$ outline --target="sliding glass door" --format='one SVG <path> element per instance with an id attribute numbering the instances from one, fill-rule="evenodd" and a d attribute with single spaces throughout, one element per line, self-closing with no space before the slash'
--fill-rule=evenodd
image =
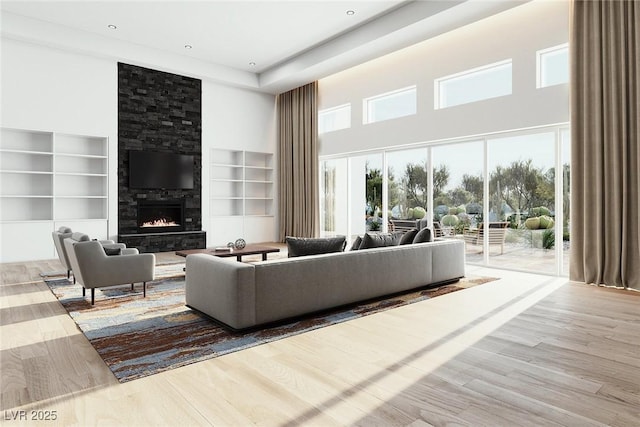
<path id="1" fill-rule="evenodd" d="M 346 235 L 351 240 L 367 232 L 402 230 L 415 226 L 417 220 L 425 218 L 437 237 L 464 240 L 467 263 L 550 274 L 568 275 L 570 240 L 569 228 L 570 136 L 567 127 L 551 126 L 542 130 L 497 133 L 480 138 L 425 144 L 419 148 L 392 149 L 323 160 L 321 181 L 322 235 Z"/>
<path id="2" fill-rule="evenodd" d="M 479 263 L 483 261 L 483 240 L 478 230 L 478 226 L 482 224 L 484 195 L 484 141 L 475 141 L 437 146 L 432 148 L 433 168 L 433 187 L 434 225 L 441 228 L 443 237 L 462 239 L 466 240 L 466 261 Z"/>
<path id="3" fill-rule="evenodd" d="M 416 221 L 426 217 L 429 203 L 429 178 L 428 149 L 424 148 L 394 151 L 386 153 L 387 173 L 387 216 L 391 225 L 400 228 L 410 227 Z"/>
<path id="4" fill-rule="evenodd" d="M 320 197 L 320 220 L 321 236 L 328 237 L 339 235 L 347 235 L 349 214 L 348 211 L 348 181 L 349 177 L 348 170 L 348 158 L 340 158 L 336 159 L 326 160 L 321 162 Z"/>
<path id="5" fill-rule="evenodd" d="M 546 132 L 496 138 L 488 140 L 489 216 L 485 224 L 489 240 L 489 265 L 556 274 L 555 229 L 556 203 L 555 198 L 556 132 Z"/>

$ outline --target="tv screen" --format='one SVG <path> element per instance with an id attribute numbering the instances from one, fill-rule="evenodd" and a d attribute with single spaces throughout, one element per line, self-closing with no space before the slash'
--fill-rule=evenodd
<path id="1" fill-rule="evenodd" d="M 129 187 L 141 189 L 193 189 L 194 183 L 193 177 L 194 169 L 194 156 L 160 152 L 139 151 L 131 150 L 129 153 Z"/>

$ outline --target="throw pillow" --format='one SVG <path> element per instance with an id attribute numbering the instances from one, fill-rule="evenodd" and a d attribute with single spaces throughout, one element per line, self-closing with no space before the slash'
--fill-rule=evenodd
<path id="1" fill-rule="evenodd" d="M 384 247 L 391 246 L 397 246 L 399 243 L 401 237 L 401 233 L 365 233 L 361 244 L 359 248 L 360 250 L 365 249 Z"/>
<path id="2" fill-rule="evenodd" d="M 59 226 L 58 232 L 62 234 L 72 233 L 72 229 L 68 227 L 62 226 L 60 228 Z"/>
<path id="3" fill-rule="evenodd" d="M 289 237 L 289 236 L 285 238 L 288 250 L 288 257 L 294 257 L 339 252 L 343 252 L 346 245 L 346 236 L 340 236 L 328 238 L 309 238 Z"/>
<path id="4" fill-rule="evenodd" d="M 121 255 L 121 248 L 117 247 L 118 248 L 113 248 L 103 247 L 104 251 L 105 251 L 106 255 L 111 256 L 117 255 Z"/>
<path id="5" fill-rule="evenodd" d="M 400 245 L 412 244 L 416 235 L 418 234 L 419 230 L 417 229 L 412 229 L 404 233 L 400 239 L 399 244 Z"/>
<path id="6" fill-rule="evenodd" d="M 414 236 L 413 243 L 417 243 L 432 242 L 433 240 L 431 231 L 429 228 L 425 228 L 421 230 Z"/>
<path id="7" fill-rule="evenodd" d="M 352 244 L 350 251 L 358 250 L 359 249 L 362 243 L 362 237 L 359 236 L 358 235 Z"/>

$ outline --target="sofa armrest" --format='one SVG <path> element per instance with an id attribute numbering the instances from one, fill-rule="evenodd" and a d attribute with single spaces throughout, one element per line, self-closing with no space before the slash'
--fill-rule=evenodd
<path id="1" fill-rule="evenodd" d="M 187 305 L 235 329 L 240 329 L 255 325 L 256 319 L 255 297 L 256 293 L 255 284 L 255 270 L 254 265 L 238 262 L 233 259 L 225 259 L 205 254 L 194 254 L 186 257 L 186 273 L 185 296 Z"/>
<path id="2" fill-rule="evenodd" d="M 465 276 L 465 245 L 462 240 L 449 239 L 442 242 L 430 243 L 434 248 L 432 255 L 432 282 L 435 283 L 451 280 L 453 278 L 461 278 Z"/>

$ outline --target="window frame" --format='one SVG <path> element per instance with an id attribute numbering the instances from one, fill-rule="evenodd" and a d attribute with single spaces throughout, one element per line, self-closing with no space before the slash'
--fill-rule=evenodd
<path id="1" fill-rule="evenodd" d="M 368 124 L 377 123 L 398 118 L 411 116 L 417 114 L 418 99 L 417 98 L 417 85 L 413 85 L 409 86 L 379 94 L 369 97 L 363 99 L 363 124 Z M 373 121 L 370 119 L 372 115 L 370 109 L 371 101 L 374 101 L 395 96 L 403 93 L 407 93 L 412 91 L 414 93 L 415 101 L 414 108 L 415 106 L 414 112 L 412 113 L 381 120 L 377 120 Z"/>
<path id="2" fill-rule="evenodd" d="M 471 69 L 466 70 L 453 74 L 434 79 L 434 109 L 437 110 L 454 107 L 467 104 L 509 95 L 513 94 L 513 58 L 508 59 L 492 63 Z M 446 82 L 458 80 L 469 76 L 487 71 L 491 69 L 496 69 L 507 65 L 511 66 L 511 90 L 509 94 L 504 94 L 475 100 L 451 105 L 443 105 L 441 85 Z"/>
<path id="3" fill-rule="evenodd" d="M 544 55 L 564 50 L 567 50 L 567 54 L 569 53 L 568 50 L 569 46 L 568 42 L 558 45 L 536 51 L 536 88 L 539 89 L 548 87 L 555 86 L 562 84 L 568 84 L 570 76 L 566 82 L 547 85 L 543 85 L 542 79 L 543 77 L 543 63 L 542 59 Z"/>
<path id="4" fill-rule="evenodd" d="M 318 126 L 321 121 L 321 116 L 327 114 L 345 109 L 348 109 L 348 115 L 349 119 L 348 122 L 348 126 L 342 127 L 326 130 L 321 131 L 319 126 L 318 127 L 318 135 L 345 129 L 351 128 L 352 122 L 352 113 L 351 102 L 324 109 L 318 111 Z"/>

